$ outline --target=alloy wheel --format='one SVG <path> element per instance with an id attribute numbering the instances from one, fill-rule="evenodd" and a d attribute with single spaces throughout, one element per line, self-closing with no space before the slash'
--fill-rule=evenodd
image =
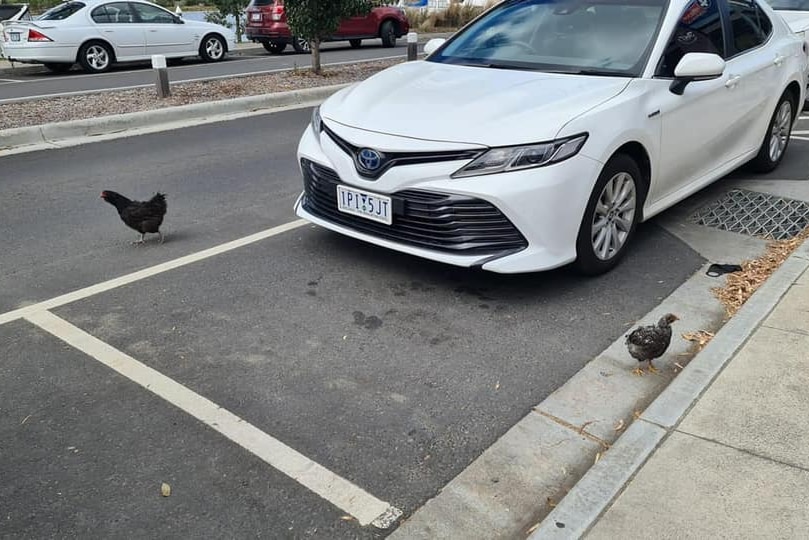
<path id="1" fill-rule="evenodd" d="M 598 258 L 605 261 L 613 258 L 621 249 L 626 242 L 633 225 L 637 201 L 637 194 L 635 180 L 629 173 L 621 172 L 612 177 L 604 186 L 596 205 L 592 223 L 591 236 L 593 251 Z"/>
<path id="2" fill-rule="evenodd" d="M 208 57 L 213 60 L 219 60 L 223 56 L 224 52 L 224 48 L 220 40 L 214 37 L 211 37 L 206 41 L 205 48 Z"/>
<path id="3" fill-rule="evenodd" d="M 102 45 L 91 45 L 86 52 L 87 63 L 96 71 L 103 71 L 108 67 L 110 60 L 107 50 Z"/>
<path id="4" fill-rule="evenodd" d="M 772 125 L 771 135 L 769 145 L 769 157 L 772 162 L 779 161 L 786 148 L 790 136 L 792 120 L 792 106 L 790 100 L 784 100 L 779 108 Z"/>

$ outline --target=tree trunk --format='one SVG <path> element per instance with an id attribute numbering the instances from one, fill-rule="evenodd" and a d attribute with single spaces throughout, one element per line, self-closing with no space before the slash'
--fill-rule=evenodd
<path id="1" fill-rule="evenodd" d="M 320 40 L 312 40 L 310 43 L 311 50 L 312 64 L 312 71 L 319 76 L 322 72 L 320 52 Z"/>

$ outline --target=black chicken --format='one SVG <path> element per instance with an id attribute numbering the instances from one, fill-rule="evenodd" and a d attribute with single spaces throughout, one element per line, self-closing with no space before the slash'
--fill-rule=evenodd
<path id="1" fill-rule="evenodd" d="M 670 345 L 672 334 L 671 324 L 679 319 L 676 315 L 669 313 L 661 318 L 656 325 L 640 326 L 627 335 L 625 343 L 631 356 L 641 362 L 648 361 L 650 373 L 658 371 L 652 364 L 652 360 L 662 356 Z M 632 371 L 637 375 L 643 375 L 643 370 L 639 367 Z"/>
<path id="2" fill-rule="evenodd" d="M 144 242 L 145 234 L 150 233 L 157 233 L 161 244 L 164 238 L 159 229 L 167 210 L 165 195 L 159 192 L 148 201 L 133 201 L 113 191 L 104 190 L 100 195 L 102 199 L 116 207 L 122 221 L 128 226 L 141 234 L 141 238 L 132 244 L 140 244 Z"/>

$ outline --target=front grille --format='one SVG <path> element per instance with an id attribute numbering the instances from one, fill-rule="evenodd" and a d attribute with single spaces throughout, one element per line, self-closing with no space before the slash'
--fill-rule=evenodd
<path id="1" fill-rule="evenodd" d="M 303 205 L 306 210 L 314 215 L 334 223 L 381 238 L 412 246 L 463 255 L 484 254 L 497 254 L 508 251 L 517 251 L 527 246 L 526 240 L 508 219 L 494 206 L 486 201 L 464 196 L 415 190 L 406 190 L 392 194 L 393 225 L 386 225 L 341 212 L 337 208 L 336 187 L 340 180 L 336 172 L 306 159 L 302 159 L 305 193 Z"/>

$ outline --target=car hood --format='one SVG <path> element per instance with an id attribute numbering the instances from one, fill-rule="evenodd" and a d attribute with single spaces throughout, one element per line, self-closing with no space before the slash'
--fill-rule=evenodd
<path id="1" fill-rule="evenodd" d="M 321 106 L 321 114 L 325 119 L 355 128 L 412 138 L 493 146 L 500 146 L 553 139 L 567 122 L 619 94 L 629 84 L 630 78 L 569 75 L 451 65 L 422 61 L 403 63 L 378 73 L 362 82 L 342 90 L 331 97 Z"/>

